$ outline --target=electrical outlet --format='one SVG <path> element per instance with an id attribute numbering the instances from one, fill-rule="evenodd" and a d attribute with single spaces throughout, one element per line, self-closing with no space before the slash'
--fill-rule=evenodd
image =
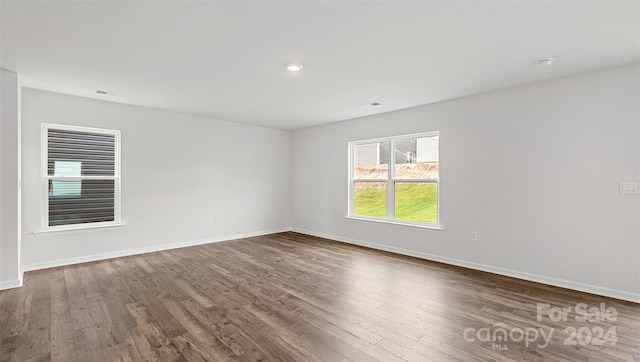
<path id="1" fill-rule="evenodd" d="M 218 223 L 219 221 L 219 216 L 215 215 L 213 218 L 214 223 Z"/>
<path id="2" fill-rule="evenodd" d="M 470 234 L 470 240 L 473 241 L 478 241 L 478 233 L 475 231 L 471 231 Z"/>
<path id="3" fill-rule="evenodd" d="M 622 194 L 637 194 L 638 192 L 638 183 L 636 182 L 620 182 L 619 185 L 619 193 Z"/>
<path id="4" fill-rule="evenodd" d="M 233 214 L 230 214 L 229 217 L 229 221 L 232 222 L 233 222 L 235 218 Z"/>

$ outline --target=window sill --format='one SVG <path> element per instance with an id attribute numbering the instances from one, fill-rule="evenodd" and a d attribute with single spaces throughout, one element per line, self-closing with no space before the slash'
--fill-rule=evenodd
<path id="1" fill-rule="evenodd" d="M 88 226 L 72 227 L 60 229 L 52 229 L 37 231 L 33 232 L 34 236 L 38 237 L 43 236 L 66 234 L 95 231 L 109 229 L 113 229 L 122 228 L 127 225 L 123 223 L 114 224 L 94 225 Z"/>
<path id="2" fill-rule="evenodd" d="M 359 221 L 387 224 L 398 226 L 418 228 L 427 229 L 433 230 L 444 231 L 444 227 L 441 225 L 429 225 L 425 224 L 409 223 L 398 221 L 394 221 L 383 219 L 378 219 L 368 218 L 353 216 L 346 216 L 345 219 L 349 219 Z"/>

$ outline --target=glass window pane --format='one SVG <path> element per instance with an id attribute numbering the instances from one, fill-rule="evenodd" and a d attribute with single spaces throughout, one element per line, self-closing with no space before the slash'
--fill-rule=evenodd
<path id="1" fill-rule="evenodd" d="M 433 182 L 428 183 L 424 182 L 395 182 L 395 219 L 400 220 L 437 224 L 438 220 L 437 215 L 437 183 Z"/>
<path id="2" fill-rule="evenodd" d="M 395 165 L 395 179 L 439 179 L 439 135 L 426 137 L 398 139 L 394 143 Z"/>
<path id="3" fill-rule="evenodd" d="M 382 218 L 386 217 L 387 211 L 386 193 L 387 182 L 354 182 L 354 205 L 355 207 L 354 214 L 360 216 L 375 217 Z"/>
<path id="4" fill-rule="evenodd" d="M 53 226 L 110 221 L 114 221 L 115 210 L 114 205 L 114 180 L 50 180 L 49 185 L 49 226 Z"/>
<path id="5" fill-rule="evenodd" d="M 373 142 L 375 143 L 362 144 L 353 146 L 353 155 L 354 179 L 388 179 L 389 148 L 388 142 Z"/>

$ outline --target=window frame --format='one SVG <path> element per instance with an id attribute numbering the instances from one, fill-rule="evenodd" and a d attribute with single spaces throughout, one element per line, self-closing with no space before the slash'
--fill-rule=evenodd
<path id="1" fill-rule="evenodd" d="M 66 125 L 47 123 L 42 123 L 41 128 L 41 226 L 41 232 L 64 231 L 122 226 L 121 217 L 121 135 L 119 130 L 106 129 L 71 125 Z M 114 148 L 115 152 L 114 161 L 114 176 L 60 176 L 48 175 L 48 133 L 49 129 L 68 131 L 83 132 L 110 135 L 114 135 Z M 114 221 L 107 221 L 49 226 L 49 180 L 81 181 L 84 180 L 114 180 Z"/>
<path id="2" fill-rule="evenodd" d="M 439 171 L 437 179 L 402 179 L 396 178 L 395 171 L 396 166 L 395 141 L 411 138 L 420 138 L 438 136 L 438 164 L 440 164 L 440 131 L 429 131 L 425 132 L 400 135 L 353 141 L 348 142 L 348 207 L 347 218 L 352 219 L 395 224 L 434 229 L 443 229 L 440 214 L 440 205 L 441 179 Z M 436 223 L 421 222 L 396 219 L 395 214 L 395 189 L 396 183 L 436 183 Z M 386 179 L 358 179 L 354 178 L 355 160 L 355 146 L 366 144 L 376 143 L 379 142 L 387 142 L 389 149 L 389 161 Z M 355 214 L 355 182 L 373 182 L 386 183 L 386 216 L 382 218 L 359 215 Z"/>

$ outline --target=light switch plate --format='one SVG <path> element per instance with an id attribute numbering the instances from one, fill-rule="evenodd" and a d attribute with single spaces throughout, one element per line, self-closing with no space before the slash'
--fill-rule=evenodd
<path id="1" fill-rule="evenodd" d="M 636 182 L 620 182 L 619 185 L 619 193 L 622 194 L 637 194 L 638 192 L 638 183 Z"/>

